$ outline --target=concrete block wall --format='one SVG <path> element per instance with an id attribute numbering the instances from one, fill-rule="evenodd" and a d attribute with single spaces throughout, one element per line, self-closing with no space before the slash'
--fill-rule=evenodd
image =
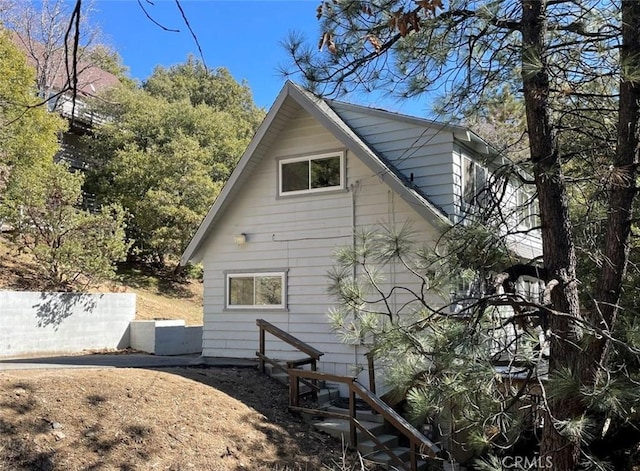
<path id="1" fill-rule="evenodd" d="M 133 321 L 130 328 L 131 338 L 131 348 L 158 355 L 172 355 L 198 353 L 202 353 L 202 326 L 186 326 L 184 320 L 155 320 L 153 321 Z"/>
<path id="2" fill-rule="evenodd" d="M 155 327 L 157 321 L 149 320 L 142 321 L 141 320 L 131 322 L 130 327 L 130 346 L 137 350 L 150 353 L 155 353 Z"/>
<path id="3" fill-rule="evenodd" d="M 0 356 L 10 356 L 31 355 L 45 353 L 69 353 L 92 349 L 126 348 L 130 346 L 129 323 L 134 320 L 136 311 L 136 295 L 131 293 L 100 293 L 94 294 L 78 293 L 30 292 L 0 291 Z"/>

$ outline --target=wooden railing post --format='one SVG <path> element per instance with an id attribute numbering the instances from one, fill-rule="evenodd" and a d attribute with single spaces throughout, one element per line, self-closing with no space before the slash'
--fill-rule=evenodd
<path id="1" fill-rule="evenodd" d="M 259 328 L 259 350 L 260 354 L 264 356 L 265 354 L 265 331 L 264 329 L 261 325 Z M 260 367 L 261 372 L 264 374 L 266 373 L 265 362 L 263 357 L 261 356 L 259 361 Z"/>
<path id="2" fill-rule="evenodd" d="M 318 390 L 319 390 L 318 386 L 318 382 L 316 379 L 312 379 L 312 383 L 314 386 L 312 393 L 313 395 L 313 400 L 316 401 L 318 400 Z M 310 367 L 311 371 L 317 371 L 317 362 L 314 358 L 310 363 Z"/>
<path id="3" fill-rule="evenodd" d="M 357 431 L 355 422 L 356 418 L 356 394 L 352 386 L 353 384 L 352 381 L 349 385 L 349 414 L 350 418 L 349 422 L 350 442 L 351 447 L 355 449 L 357 448 Z"/>
<path id="4" fill-rule="evenodd" d="M 291 377 L 290 375 L 289 380 L 289 390 L 290 394 L 289 401 L 290 406 L 297 407 L 299 406 L 299 377 L 297 376 Z"/>
<path id="5" fill-rule="evenodd" d="M 410 439 L 410 463 L 411 469 L 412 471 L 416 471 L 418 469 L 417 466 L 417 458 L 416 447 L 416 443 L 414 439 Z"/>
<path id="6" fill-rule="evenodd" d="M 372 352 L 367 352 L 366 357 L 367 357 L 368 365 L 368 371 L 369 387 L 370 391 L 374 394 L 376 394 L 375 374 L 374 365 L 373 355 Z"/>

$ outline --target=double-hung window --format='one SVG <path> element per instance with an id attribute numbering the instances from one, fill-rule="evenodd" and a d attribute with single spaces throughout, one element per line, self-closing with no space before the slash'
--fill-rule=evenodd
<path id="1" fill-rule="evenodd" d="M 521 228 L 530 229 L 537 227 L 539 225 L 538 216 L 538 204 L 533 191 L 528 188 L 522 187 L 517 189 L 516 198 L 517 202 L 518 224 Z"/>
<path id="2" fill-rule="evenodd" d="M 516 292 L 526 300 L 532 302 L 538 303 L 542 301 L 543 288 L 539 280 L 535 278 L 525 277 L 520 277 L 517 281 L 516 288 Z"/>
<path id="3" fill-rule="evenodd" d="M 344 152 L 333 152 L 324 154 L 283 159 L 279 161 L 279 195 L 292 195 L 306 193 L 327 191 L 345 188 L 345 163 Z"/>
<path id="4" fill-rule="evenodd" d="M 284 309 L 286 306 L 285 302 L 286 286 L 286 277 L 284 272 L 266 272 L 262 273 L 228 273 L 226 277 L 227 292 L 226 297 L 226 307 L 230 309 L 244 309 L 249 308 L 253 309 L 257 308 L 262 309 Z"/>
<path id="5" fill-rule="evenodd" d="M 487 185 L 488 173 L 486 168 L 470 159 L 464 156 L 462 160 L 463 168 L 463 191 L 462 193 L 463 201 L 467 207 L 472 206 L 484 206 L 487 198 Z"/>

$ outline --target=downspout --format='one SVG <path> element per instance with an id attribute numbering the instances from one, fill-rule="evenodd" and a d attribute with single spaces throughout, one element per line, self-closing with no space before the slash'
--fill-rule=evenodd
<path id="1" fill-rule="evenodd" d="M 396 230 L 395 205 L 395 193 L 389 189 L 388 194 L 388 214 L 389 228 L 394 231 Z M 389 279 L 391 287 L 396 285 L 396 263 L 389 263 Z M 397 306 L 396 292 L 394 289 L 392 296 L 393 306 Z M 396 311 L 394 315 L 395 318 L 398 314 Z"/>
<path id="2" fill-rule="evenodd" d="M 361 181 L 357 180 L 349 185 L 349 190 L 351 194 L 351 220 L 352 242 L 352 248 L 355 252 L 357 242 L 356 231 L 356 193 L 360 188 L 360 182 Z M 356 344 L 354 350 L 354 365 L 358 365 L 358 344 Z M 355 263 L 352 267 L 352 278 L 355 283 L 357 275 L 357 269 Z"/>

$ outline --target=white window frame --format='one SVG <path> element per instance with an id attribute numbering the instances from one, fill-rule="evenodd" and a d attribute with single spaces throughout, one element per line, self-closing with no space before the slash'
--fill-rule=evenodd
<path id="1" fill-rule="evenodd" d="M 340 190 L 345 188 L 346 173 L 345 166 L 345 151 L 327 152 L 326 153 L 301 156 L 290 158 L 284 158 L 279 160 L 278 165 L 278 196 L 284 196 L 317 193 Z M 328 187 L 316 188 L 311 188 L 311 171 L 309 174 L 308 189 L 289 191 L 283 191 L 283 180 L 282 176 L 283 172 L 283 166 L 290 163 L 300 162 L 305 161 L 309 162 L 309 168 L 312 161 L 330 158 L 339 156 L 340 160 L 340 181 L 338 185 Z"/>
<path id="2" fill-rule="evenodd" d="M 543 293 L 544 289 L 541 282 L 537 278 L 526 276 L 522 276 L 518 278 L 516 285 L 516 293 L 521 296 L 526 300 L 531 302 L 540 303 Z"/>
<path id="3" fill-rule="evenodd" d="M 489 174 L 488 169 L 471 158 L 463 155 L 462 160 L 461 176 L 462 184 L 461 198 L 464 208 L 477 207 L 482 207 L 488 195 L 482 193 L 487 190 L 488 186 Z M 472 191 L 470 194 L 471 200 L 467 202 L 467 189 L 468 185 L 473 185 Z M 467 174 L 466 169 L 468 165 L 471 165 L 471 175 L 470 182 L 466 174 Z M 482 173 L 484 181 L 480 185 L 477 178 L 479 173 Z"/>
<path id="4" fill-rule="evenodd" d="M 533 229 L 539 225 L 538 216 L 538 208 L 537 199 L 535 199 L 535 193 L 533 189 L 523 187 L 519 187 L 516 191 L 516 212 L 518 216 L 518 227 L 525 229 Z"/>
<path id="5" fill-rule="evenodd" d="M 263 310 L 286 309 L 287 301 L 286 297 L 287 295 L 287 275 L 286 271 L 252 272 L 237 272 L 227 272 L 225 278 L 225 309 L 236 310 L 245 310 L 249 309 L 253 310 L 258 309 Z M 281 303 L 277 305 L 273 304 L 267 305 L 261 305 L 253 304 L 245 305 L 231 304 L 231 279 L 236 278 L 254 278 L 254 304 L 255 302 L 255 280 L 262 277 L 281 277 Z"/>

